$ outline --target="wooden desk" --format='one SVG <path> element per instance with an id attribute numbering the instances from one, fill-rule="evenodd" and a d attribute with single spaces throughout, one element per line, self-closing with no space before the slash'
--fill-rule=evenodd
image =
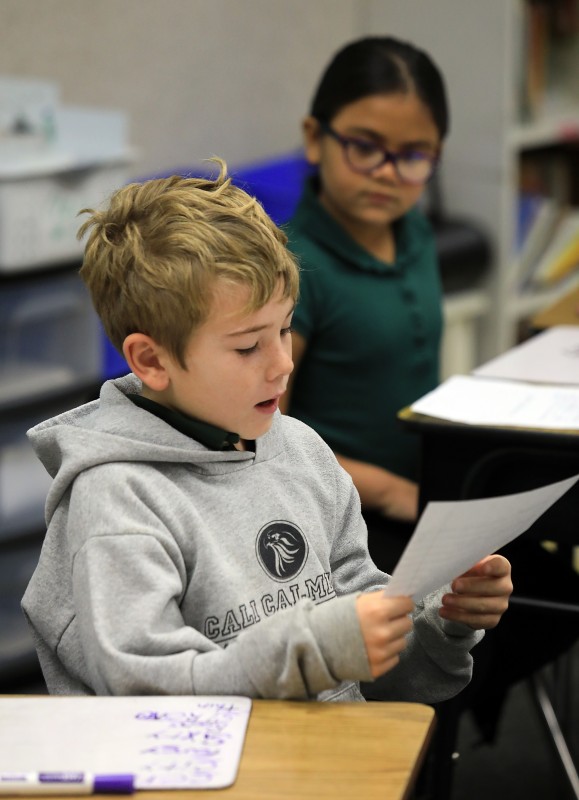
<path id="1" fill-rule="evenodd" d="M 318 800 L 401 800 L 408 798 L 427 748 L 434 725 L 434 710 L 429 706 L 411 703 L 324 703 L 256 700 L 253 705 L 237 780 L 232 786 L 222 790 L 160 791 L 143 791 L 131 796 L 143 800 L 199 800 L 203 798 L 238 800 Z M 5 794 L 1 800 L 11 800 Z"/>
<path id="2" fill-rule="evenodd" d="M 233 800 L 298 800 L 331 798 L 335 800 L 401 800 L 408 796 L 426 749 L 433 726 L 434 712 L 432 708 L 417 704 L 395 703 L 308 703 L 269 701 L 254 701 L 238 776 L 234 785 L 226 790 L 185 792 L 143 792 L 136 795 L 144 800 L 178 800 L 204 798 L 229 798 Z"/>

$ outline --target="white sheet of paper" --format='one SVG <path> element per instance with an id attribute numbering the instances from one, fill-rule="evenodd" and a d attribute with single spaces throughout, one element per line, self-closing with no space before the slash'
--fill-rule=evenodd
<path id="1" fill-rule="evenodd" d="M 579 479 L 579 474 L 540 488 L 507 496 L 450 502 L 431 502 L 426 506 L 413 535 L 401 557 L 385 590 L 388 596 L 406 595 L 418 600 L 427 594 L 443 586 L 466 571 L 482 558 L 494 552 L 527 530 L 546 510 L 569 490 Z"/>
<path id="2" fill-rule="evenodd" d="M 78 771 L 99 774 L 134 774 L 136 789 L 167 789 L 222 788 L 235 783 L 251 708 L 251 700 L 245 697 L 219 696 L 148 696 L 143 697 L 17 697 L 0 699 L 0 772 Z"/>
<path id="3" fill-rule="evenodd" d="M 538 334 L 473 370 L 474 375 L 486 377 L 543 383 L 579 385 L 579 325 L 563 325 L 550 328 Z"/>
<path id="4" fill-rule="evenodd" d="M 445 381 L 435 389 L 418 400 L 410 407 L 414 412 L 441 419 L 476 425 L 504 426 L 556 430 L 579 430 L 579 387 L 559 387 L 471 376 L 455 375 Z"/>

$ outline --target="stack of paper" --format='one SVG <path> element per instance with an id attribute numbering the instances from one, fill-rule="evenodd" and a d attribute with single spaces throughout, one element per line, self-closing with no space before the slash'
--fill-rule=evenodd
<path id="1" fill-rule="evenodd" d="M 439 419 L 474 425 L 499 426 L 553 430 L 579 431 L 579 387 L 559 387 L 506 380 L 489 379 L 475 376 L 453 376 L 411 406 L 412 411 Z"/>
<path id="2" fill-rule="evenodd" d="M 412 411 L 432 417 L 466 424 L 556 430 L 579 431 L 579 326 L 555 326 L 531 338 L 478 368 L 469 376 L 454 376 L 410 406 Z"/>
<path id="3" fill-rule="evenodd" d="M 545 330 L 486 363 L 473 371 L 474 375 L 485 377 L 541 383 L 579 386 L 579 325 L 559 325 Z"/>

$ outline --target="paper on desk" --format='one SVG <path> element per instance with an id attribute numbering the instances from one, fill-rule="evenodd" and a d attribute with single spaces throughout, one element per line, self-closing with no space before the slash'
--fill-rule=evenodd
<path id="1" fill-rule="evenodd" d="M 478 377 L 455 375 L 445 381 L 435 389 L 418 400 L 411 407 L 412 411 L 441 419 L 476 425 L 504 426 L 556 430 L 579 430 L 579 387 L 560 387 Z"/>
<path id="2" fill-rule="evenodd" d="M 385 590 L 387 596 L 406 595 L 418 600 L 462 574 L 482 558 L 496 551 L 524 532 L 554 503 L 568 491 L 579 479 L 579 474 L 561 481 L 529 491 L 500 497 L 450 502 L 430 502 L 421 517 L 414 533 L 399 561 Z"/>
<path id="3" fill-rule="evenodd" d="M 473 374 L 485 377 L 544 383 L 579 385 L 579 325 L 561 325 L 549 329 L 528 339 L 522 343 L 473 370 Z"/>

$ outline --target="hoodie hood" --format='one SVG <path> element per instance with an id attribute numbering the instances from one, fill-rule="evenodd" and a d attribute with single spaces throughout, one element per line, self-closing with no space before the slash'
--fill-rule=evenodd
<path id="1" fill-rule="evenodd" d="M 129 375 L 106 382 L 101 389 L 99 399 L 61 414 L 40 423 L 28 431 L 27 435 L 38 457 L 54 481 L 47 497 L 46 515 L 48 523 L 62 497 L 79 473 L 96 466 L 113 462 L 166 463 L 188 464 L 194 470 L 202 474 L 222 474 L 244 468 L 277 455 L 282 447 L 279 419 L 280 411 L 275 414 L 271 430 L 256 441 L 256 451 L 214 451 L 178 431 L 151 413 L 135 405 L 126 394 L 141 393 L 142 383 L 135 375 Z"/>

